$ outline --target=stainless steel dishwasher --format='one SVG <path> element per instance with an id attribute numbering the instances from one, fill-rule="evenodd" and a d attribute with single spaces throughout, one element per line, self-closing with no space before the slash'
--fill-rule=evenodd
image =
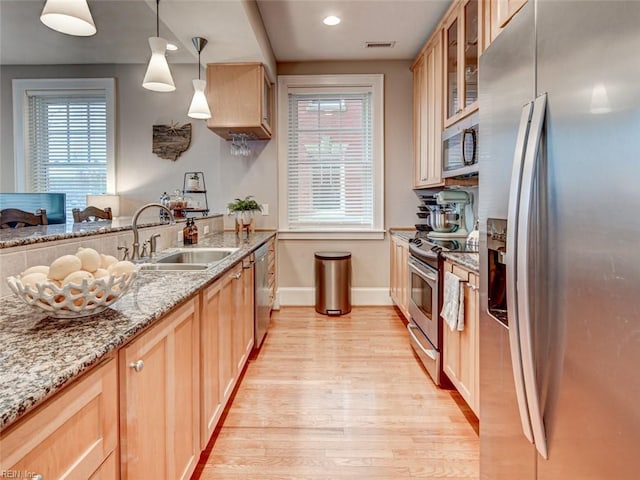
<path id="1" fill-rule="evenodd" d="M 254 348 L 260 348 L 266 334 L 269 325 L 270 317 L 269 277 L 267 257 L 268 253 L 268 247 L 265 243 L 255 251 L 255 273 L 254 277 L 255 297 L 254 306 L 255 310 L 254 317 Z"/>

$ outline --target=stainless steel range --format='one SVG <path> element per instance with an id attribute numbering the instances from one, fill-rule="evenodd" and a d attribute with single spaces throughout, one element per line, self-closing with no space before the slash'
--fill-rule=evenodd
<path id="1" fill-rule="evenodd" d="M 407 326 L 412 347 L 437 386 L 451 386 L 443 371 L 442 356 L 442 321 L 439 314 L 442 306 L 443 251 L 454 252 L 478 252 L 477 247 L 471 247 L 466 244 L 466 239 L 454 240 L 434 240 L 427 237 L 428 232 L 419 230 L 409 244 L 409 271 L 410 275 L 409 286 L 410 290 L 409 307 L 410 319 Z"/>

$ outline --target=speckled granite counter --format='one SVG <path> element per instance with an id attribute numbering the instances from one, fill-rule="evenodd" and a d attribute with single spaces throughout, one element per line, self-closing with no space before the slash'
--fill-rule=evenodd
<path id="1" fill-rule="evenodd" d="M 27 227 L 15 229 L 0 229 L 0 249 L 34 244 L 87 236 L 131 230 L 132 217 L 119 217 L 109 221 L 104 220 L 92 222 L 57 224 L 33 227 Z M 166 225 L 158 220 L 149 220 L 150 217 L 144 217 L 139 224 L 139 228 Z M 195 218 L 200 219 L 222 217 L 222 213 Z M 176 222 L 187 221 L 182 218 Z"/>
<path id="2" fill-rule="evenodd" d="M 449 260 L 477 273 L 479 270 L 479 253 L 455 252 L 447 251 L 446 247 L 442 247 L 442 255 L 445 259 Z M 401 238 L 407 241 L 415 237 L 416 230 L 390 229 L 389 231 L 391 235 Z"/>
<path id="3" fill-rule="evenodd" d="M 477 273 L 479 272 L 479 254 L 477 253 L 451 252 L 443 251 L 442 255 L 445 259 L 457 264 L 461 266 Z"/>
<path id="4" fill-rule="evenodd" d="M 0 298 L 0 386 L 0 430 L 8 425 L 91 366 L 99 362 L 102 357 L 123 345 L 135 334 L 162 317 L 175 307 L 218 278 L 242 258 L 275 235 L 275 232 L 256 232 L 247 239 L 244 235 L 238 236 L 231 231 L 202 238 L 197 247 L 239 247 L 238 251 L 204 271 L 141 271 L 131 290 L 104 312 L 91 317 L 65 320 L 48 318 L 45 314 L 28 306 L 13 295 Z"/>
<path id="5" fill-rule="evenodd" d="M 407 241 L 415 237 L 416 231 L 415 229 L 390 229 L 389 232 L 392 235 L 400 238 Z"/>

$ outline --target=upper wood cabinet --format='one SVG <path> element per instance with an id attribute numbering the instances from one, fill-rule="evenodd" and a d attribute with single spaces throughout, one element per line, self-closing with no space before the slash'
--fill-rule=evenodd
<path id="1" fill-rule="evenodd" d="M 47 480 L 81 478 L 96 478 L 114 480 L 118 479 L 116 459 L 117 455 L 118 415 L 117 376 L 116 360 L 111 357 L 33 411 L 0 434 L 0 471 L 24 475 L 29 472 L 28 478 L 43 478 Z M 0 473 L 0 478 L 6 477 Z"/>
<path id="2" fill-rule="evenodd" d="M 199 304 L 193 298 L 166 316 L 163 320 L 145 332 L 119 352 L 120 386 L 121 478 L 125 480 L 146 478 L 189 479 L 194 470 L 200 455 L 199 420 Z"/>
<path id="3" fill-rule="evenodd" d="M 484 26 L 482 13 L 483 3 L 479 0 L 462 0 L 455 3 L 444 21 L 445 93 L 445 116 L 444 127 L 449 126 L 478 108 L 478 61 L 482 46 L 482 33 Z"/>
<path id="4" fill-rule="evenodd" d="M 207 97 L 212 116 L 207 122 L 208 127 L 214 132 L 227 140 L 231 140 L 230 133 L 242 133 L 254 135 L 256 139 L 270 139 L 272 135 L 273 104 L 273 89 L 264 66 L 259 63 L 235 63 L 231 64 L 207 64 Z"/>
<path id="5" fill-rule="evenodd" d="M 485 45 L 488 46 L 497 36 L 508 23 L 515 14 L 526 4 L 527 0 L 484 0 L 485 10 Z"/>

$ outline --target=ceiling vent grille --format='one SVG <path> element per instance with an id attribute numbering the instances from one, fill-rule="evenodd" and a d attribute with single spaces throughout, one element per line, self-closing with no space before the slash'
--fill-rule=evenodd
<path id="1" fill-rule="evenodd" d="M 365 43 L 367 49 L 368 48 L 393 48 L 396 42 L 394 41 L 369 41 Z"/>

